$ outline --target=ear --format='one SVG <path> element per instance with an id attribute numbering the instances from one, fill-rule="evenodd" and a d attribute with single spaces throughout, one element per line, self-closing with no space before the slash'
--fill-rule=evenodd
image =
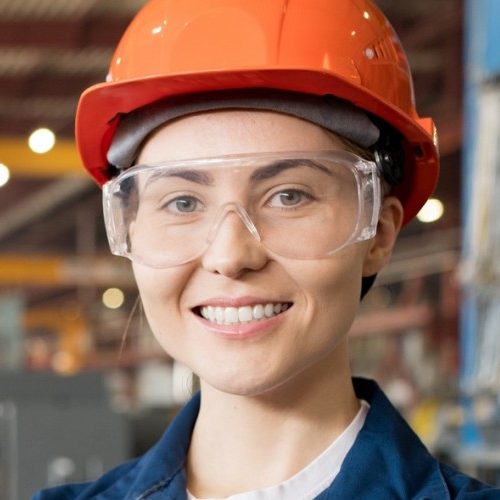
<path id="1" fill-rule="evenodd" d="M 377 274 L 389 260 L 398 235 L 402 225 L 404 210 L 399 199 L 393 196 L 388 196 L 383 199 L 377 230 L 375 237 L 371 240 L 363 265 L 363 276 L 371 276 Z"/>

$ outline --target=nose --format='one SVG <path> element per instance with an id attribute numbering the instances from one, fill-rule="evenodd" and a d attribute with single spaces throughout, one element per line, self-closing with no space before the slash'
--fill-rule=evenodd
<path id="1" fill-rule="evenodd" d="M 244 272 L 250 270 L 256 271 L 264 267 L 268 260 L 268 255 L 266 250 L 260 242 L 260 238 L 253 223 L 245 212 L 237 207 L 226 207 L 221 216 L 210 232 L 208 239 L 209 246 L 202 257 L 202 264 L 205 269 L 232 278 L 236 278 Z"/>

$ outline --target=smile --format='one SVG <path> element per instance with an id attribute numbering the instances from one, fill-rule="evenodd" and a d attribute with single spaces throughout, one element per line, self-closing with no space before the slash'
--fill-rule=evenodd
<path id="1" fill-rule="evenodd" d="M 266 304 L 255 304 L 251 306 L 233 307 L 226 307 L 202 306 L 198 308 L 199 315 L 209 321 L 222 325 L 228 325 L 247 324 L 261 321 L 278 315 L 286 311 L 291 305 L 291 303 L 268 303 Z"/>

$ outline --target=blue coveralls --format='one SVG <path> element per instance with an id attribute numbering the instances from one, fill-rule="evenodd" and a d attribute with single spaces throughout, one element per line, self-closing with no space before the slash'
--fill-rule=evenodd
<path id="1" fill-rule="evenodd" d="M 357 396 L 369 402 L 371 406 L 364 425 L 343 463 L 339 474 L 330 486 L 316 498 L 322 500 L 374 500 L 378 499 L 427 500 L 465 499 L 469 500 L 500 499 L 500 489 L 493 488 L 463 474 L 446 465 L 441 464 L 431 456 L 419 439 L 392 405 L 375 382 L 366 379 L 354 378 L 353 382 Z M 95 482 L 54 488 L 37 493 L 31 500 L 168 500 L 186 500 L 186 485 L 184 465 L 192 431 L 199 410 L 200 396 L 198 392 L 184 407 L 173 421 L 157 444 L 141 457 L 130 461 L 110 471 Z"/>

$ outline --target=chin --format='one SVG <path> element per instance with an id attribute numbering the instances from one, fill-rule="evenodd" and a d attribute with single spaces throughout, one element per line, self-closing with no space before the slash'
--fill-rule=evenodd
<path id="1" fill-rule="evenodd" d="M 234 370 L 228 370 L 223 373 L 214 373 L 212 370 L 211 373 L 200 373 L 199 376 L 203 384 L 207 384 L 218 391 L 228 394 L 240 396 L 253 397 L 268 395 L 277 389 L 286 387 L 287 382 L 296 377 L 294 376 L 302 370 L 295 370 L 291 374 L 289 370 L 284 369 L 271 372 L 272 371 L 262 372 L 262 365 L 257 376 L 255 369 L 245 371 L 241 366 L 234 366 Z"/>
<path id="2" fill-rule="evenodd" d="M 224 373 L 205 370 L 200 371 L 199 376 L 203 386 L 205 384 L 221 392 L 233 395 L 244 396 L 257 396 L 266 393 L 275 387 L 280 385 L 279 377 L 268 374 L 260 373 L 257 377 L 254 370 L 246 373 L 239 367 L 234 367 L 234 370 L 225 370 Z"/>
<path id="3" fill-rule="evenodd" d="M 236 396 L 255 397 L 264 394 L 268 391 L 265 384 L 257 384 L 225 383 L 212 383 L 205 381 L 211 386 L 218 391 L 226 394 L 230 394 Z"/>

